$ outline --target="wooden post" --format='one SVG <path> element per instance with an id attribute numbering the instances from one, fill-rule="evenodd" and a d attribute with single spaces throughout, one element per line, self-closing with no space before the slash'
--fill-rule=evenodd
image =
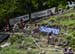
<path id="1" fill-rule="evenodd" d="M 5 19 L 6 23 L 6 25 L 10 25 L 9 21 L 9 17 L 6 17 L 6 21 Z"/>

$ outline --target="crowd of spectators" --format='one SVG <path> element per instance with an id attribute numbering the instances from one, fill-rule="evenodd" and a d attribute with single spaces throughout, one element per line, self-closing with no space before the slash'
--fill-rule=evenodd
<path id="1" fill-rule="evenodd" d="M 66 48 L 64 48 L 63 53 L 66 54 L 74 54 L 73 49 L 70 47 Z"/>

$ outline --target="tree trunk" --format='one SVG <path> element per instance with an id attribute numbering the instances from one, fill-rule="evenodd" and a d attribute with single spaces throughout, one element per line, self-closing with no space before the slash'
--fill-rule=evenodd
<path id="1" fill-rule="evenodd" d="M 29 13 L 29 22 L 31 23 L 32 22 L 31 15 L 31 10 Z"/>

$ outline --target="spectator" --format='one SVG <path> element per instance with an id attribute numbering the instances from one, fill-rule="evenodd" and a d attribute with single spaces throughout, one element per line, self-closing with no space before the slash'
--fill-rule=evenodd
<path id="1" fill-rule="evenodd" d="M 19 30 L 19 27 L 17 23 L 15 25 L 14 23 L 13 30 L 14 32 Z"/>
<path id="2" fill-rule="evenodd" d="M 52 35 L 52 33 L 53 32 L 49 33 L 48 40 L 48 44 L 54 45 L 54 37 L 50 35 Z"/>
<path id="3" fill-rule="evenodd" d="M 40 33 L 39 27 L 40 29 L 40 25 L 36 24 L 35 23 L 35 27 L 32 32 L 32 36 L 37 35 L 38 35 L 39 31 Z M 40 36 L 40 35 L 39 34 L 39 36 Z"/>
<path id="4" fill-rule="evenodd" d="M 31 26 L 27 25 L 25 26 L 24 27 L 24 32 L 28 33 L 30 31 L 30 27 Z"/>
<path id="5" fill-rule="evenodd" d="M 68 49 L 68 54 L 74 54 L 72 48 L 70 46 Z"/>
<path id="6" fill-rule="evenodd" d="M 70 41 L 65 40 L 63 43 L 64 48 L 66 46 L 68 46 L 69 42 Z"/>
<path id="7" fill-rule="evenodd" d="M 19 28 L 22 29 L 23 29 L 23 27 L 22 23 L 19 23 Z"/>
<path id="8" fill-rule="evenodd" d="M 21 32 L 25 31 L 22 29 L 24 29 L 24 25 L 25 25 L 23 21 L 21 20 L 19 24 L 19 31 Z"/>
<path id="9" fill-rule="evenodd" d="M 63 52 L 64 54 L 68 54 L 67 49 L 68 48 L 64 48 Z"/>
<path id="10" fill-rule="evenodd" d="M 23 29 L 25 27 L 25 23 L 24 22 L 22 23 Z"/>
<path id="11" fill-rule="evenodd" d="M 20 19 L 19 28 L 22 30 L 24 27 L 24 22 L 22 18 Z"/>
<path id="12" fill-rule="evenodd" d="M 9 32 L 10 28 L 9 29 L 9 25 L 6 25 L 5 30 L 5 32 Z"/>
<path id="13" fill-rule="evenodd" d="M 35 27 L 33 31 L 35 32 L 33 33 L 38 33 L 39 32 L 39 28 L 38 24 L 35 24 Z"/>

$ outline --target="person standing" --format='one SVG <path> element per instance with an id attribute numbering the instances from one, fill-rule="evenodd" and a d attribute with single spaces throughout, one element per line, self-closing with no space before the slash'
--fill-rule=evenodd
<path id="1" fill-rule="evenodd" d="M 9 32 L 10 28 L 9 17 L 7 16 L 5 20 L 5 27 L 4 31 L 7 32 Z"/>
<path id="2" fill-rule="evenodd" d="M 9 29 L 9 25 L 6 25 L 5 30 L 3 31 L 8 32 L 9 32 L 10 28 Z"/>

